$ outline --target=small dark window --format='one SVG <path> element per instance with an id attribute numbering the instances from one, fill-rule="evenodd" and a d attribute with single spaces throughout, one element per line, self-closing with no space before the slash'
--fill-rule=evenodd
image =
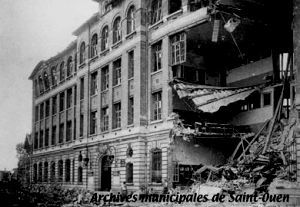
<path id="1" fill-rule="evenodd" d="M 97 72 L 93 72 L 95 73 L 91 74 L 91 86 L 90 91 L 91 89 L 90 94 L 91 96 L 95 95 L 97 92 Z"/>
<path id="2" fill-rule="evenodd" d="M 120 41 L 121 39 L 121 18 L 119 17 L 117 17 L 114 22 L 113 27 L 113 43 L 116 43 Z"/>
<path id="3" fill-rule="evenodd" d="M 59 160 L 58 165 L 58 181 L 61 182 L 63 181 L 63 160 Z"/>
<path id="4" fill-rule="evenodd" d="M 45 147 L 48 147 L 49 145 L 49 135 L 50 131 L 48 127 L 45 131 Z"/>
<path id="5" fill-rule="evenodd" d="M 120 102 L 113 105 L 113 129 L 120 128 L 121 126 L 121 104 Z"/>
<path id="6" fill-rule="evenodd" d="M 82 114 L 80 114 L 80 128 L 79 137 L 82 137 L 83 135 L 84 121 L 84 115 Z"/>
<path id="7" fill-rule="evenodd" d="M 71 174 L 71 163 L 70 159 L 67 159 L 65 162 L 65 182 L 70 182 Z"/>
<path id="8" fill-rule="evenodd" d="M 128 101 L 128 125 L 132 125 L 133 124 L 134 116 L 134 98 L 132 97 L 130 97 Z"/>
<path id="9" fill-rule="evenodd" d="M 65 93 L 63 92 L 59 94 L 60 102 L 60 112 L 64 110 L 65 106 L 64 107 L 65 103 Z"/>
<path id="10" fill-rule="evenodd" d="M 127 163 L 126 166 L 126 182 L 129 183 L 133 183 L 133 163 Z"/>
<path id="11" fill-rule="evenodd" d="M 71 55 L 68 59 L 67 64 L 67 79 L 70 75 L 71 76 L 73 68 L 72 57 Z"/>
<path id="12" fill-rule="evenodd" d="M 64 63 L 63 61 L 60 65 L 60 81 L 63 81 L 65 78 Z"/>
<path id="13" fill-rule="evenodd" d="M 92 113 L 91 111 L 90 122 L 90 134 L 92 135 L 96 133 L 96 129 L 97 125 L 96 117 L 97 111 L 93 111 Z"/>
<path id="14" fill-rule="evenodd" d="M 46 100 L 45 105 L 45 117 L 49 117 L 50 113 L 50 100 Z"/>
<path id="15" fill-rule="evenodd" d="M 160 19 L 161 21 L 162 15 L 162 0 L 152 0 L 151 5 L 151 24 L 153 24 L 159 21 Z"/>
<path id="16" fill-rule="evenodd" d="M 79 62 L 79 64 L 83 64 L 85 62 L 86 56 L 86 47 L 85 49 L 86 45 L 85 47 L 85 42 L 82 42 L 80 46 Z"/>
<path id="17" fill-rule="evenodd" d="M 80 78 L 80 100 L 83 100 L 84 98 L 84 77 Z"/>
<path id="18" fill-rule="evenodd" d="M 134 51 L 130 51 L 128 54 L 128 79 L 130 79 L 134 77 Z"/>
<path id="19" fill-rule="evenodd" d="M 72 121 L 68 121 L 67 123 L 66 136 L 66 142 L 70 141 L 71 140 L 72 132 Z"/>
<path id="20" fill-rule="evenodd" d="M 63 143 L 64 137 L 64 123 L 61 123 L 59 126 L 59 143 Z"/>
<path id="21" fill-rule="evenodd" d="M 40 132 L 40 139 L 39 144 L 39 148 L 42 148 L 43 146 L 43 144 L 44 132 L 42 129 Z"/>
<path id="22" fill-rule="evenodd" d="M 105 26 L 102 30 L 101 37 L 102 35 L 101 42 L 101 51 L 103 51 L 107 49 L 108 49 L 108 26 Z"/>
<path id="23" fill-rule="evenodd" d="M 71 88 L 67 90 L 67 109 L 71 107 L 72 105 L 72 88 Z"/>
<path id="24" fill-rule="evenodd" d="M 40 106 L 40 119 L 43 119 L 44 117 L 44 103 L 41 103 Z"/>
<path id="25" fill-rule="evenodd" d="M 267 106 L 271 105 L 271 93 L 264 93 L 263 96 L 263 106 Z"/>
<path id="26" fill-rule="evenodd" d="M 83 175 L 83 170 L 81 166 L 79 167 L 78 168 L 78 183 L 82 183 L 83 177 L 82 173 Z"/>
<path id="27" fill-rule="evenodd" d="M 119 59 L 113 62 L 113 86 L 120 85 L 121 83 L 121 59 Z"/>
<path id="28" fill-rule="evenodd" d="M 55 162 L 53 161 L 51 162 L 50 177 L 50 181 L 53 182 L 55 181 Z"/>
<path id="29" fill-rule="evenodd" d="M 98 40 L 98 36 L 99 35 L 95 34 L 92 36 L 91 43 L 91 58 L 92 58 L 96 57 L 98 53 L 97 50 Z"/>
<path id="30" fill-rule="evenodd" d="M 181 9 L 182 5 L 182 0 L 169 0 L 169 14 L 171 14 Z"/>
<path id="31" fill-rule="evenodd" d="M 57 96 L 54 96 L 52 99 L 52 115 L 55 115 L 57 112 Z"/>
<path id="32" fill-rule="evenodd" d="M 47 182 L 48 182 L 48 162 L 45 162 L 44 165 L 44 180 L 42 181 Z"/>
<path id="33" fill-rule="evenodd" d="M 135 7 L 133 6 L 131 6 L 128 11 L 127 16 L 127 34 L 129 34 L 135 31 Z"/>
<path id="34" fill-rule="evenodd" d="M 104 107 L 106 108 L 102 108 L 101 111 L 101 131 L 103 132 L 108 131 L 109 118 L 108 107 Z"/>
<path id="35" fill-rule="evenodd" d="M 163 117 L 161 117 L 162 109 L 162 97 L 161 93 L 162 93 L 160 90 L 159 92 L 153 93 L 152 96 L 152 119 L 153 121 L 158 120 L 159 120 Z"/>
<path id="36" fill-rule="evenodd" d="M 56 144 L 56 126 L 55 124 L 52 128 L 51 144 L 52 146 Z"/>
<path id="37" fill-rule="evenodd" d="M 42 175 L 43 165 L 41 161 L 38 166 L 38 182 L 42 182 Z"/>
<path id="38" fill-rule="evenodd" d="M 155 45 L 152 46 L 152 72 L 154 72 L 162 69 L 162 50 L 161 45 L 162 47 L 162 43 L 160 40 L 160 42 L 155 44 Z"/>
<path id="39" fill-rule="evenodd" d="M 108 89 L 109 87 L 109 67 L 107 66 L 106 65 L 103 69 L 102 67 L 101 74 L 102 72 L 101 77 L 101 90 L 103 91 Z"/>

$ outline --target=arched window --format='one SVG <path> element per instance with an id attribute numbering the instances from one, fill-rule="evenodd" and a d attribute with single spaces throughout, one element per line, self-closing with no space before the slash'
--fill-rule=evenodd
<path id="1" fill-rule="evenodd" d="M 108 49 L 108 26 L 106 26 L 102 29 L 101 38 L 101 51 L 103 51 L 107 49 Z"/>
<path id="2" fill-rule="evenodd" d="M 127 34 L 129 34 L 135 31 L 135 7 L 132 5 L 129 9 L 127 15 Z"/>
<path id="3" fill-rule="evenodd" d="M 129 183 L 133 183 L 133 163 L 127 163 L 126 166 L 126 182 Z"/>
<path id="4" fill-rule="evenodd" d="M 67 77 L 71 76 L 73 68 L 72 60 L 72 56 L 70 56 L 67 61 Z"/>
<path id="5" fill-rule="evenodd" d="M 53 182 L 55 181 L 55 162 L 53 161 L 51 162 L 50 177 L 50 181 Z"/>
<path id="6" fill-rule="evenodd" d="M 44 165 L 44 182 L 48 182 L 48 162 L 45 162 Z"/>
<path id="7" fill-rule="evenodd" d="M 60 73 L 60 81 L 63 81 L 65 79 L 64 66 L 64 60 L 60 65 L 60 71 L 59 69 Z"/>
<path id="8" fill-rule="evenodd" d="M 36 162 L 33 166 L 33 182 L 36 183 L 37 182 L 37 178 L 38 172 L 37 166 Z"/>
<path id="9" fill-rule="evenodd" d="M 121 39 L 121 18 L 119 17 L 117 17 L 114 22 L 113 25 L 113 43 L 116 43 L 120 41 Z"/>
<path id="10" fill-rule="evenodd" d="M 49 79 L 47 72 L 45 71 L 43 75 L 44 79 L 45 90 L 48 90 L 50 86 Z"/>
<path id="11" fill-rule="evenodd" d="M 65 182 L 70 182 L 71 164 L 70 159 L 67 159 L 65 162 Z"/>
<path id="12" fill-rule="evenodd" d="M 86 56 L 85 52 L 86 50 L 85 42 L 82 42 L 80 46 L 80 51 L 79 64 L 83 64 L 85 60 Z"/>
<path id="13" fill-rule="evenodd" d="M 56 68 L 54 65 L 51 69 L 51 73 L 52 85 L 56 85 L 57 83 L 57 75 Z"/>
<path id="14" fill-rule="evenodd" d="M 78 167 L 78 182 L 81 183 L 82 183 L 83 177 L 82 175 L 83 171 L 82 167 L 80 167 L 82 166 Z"/>
<path id="15" fill-rule="evenodd" d="M 63 160 L 59 160 L 58 165 L 58 181 L 61 182 L 63 181 Z"/>
<path id="16" fill-rule="evenodd" d="M 45 92 L 44 91 L 44 85 L 42 76 L 40 75 L 38 79 L 39 81 L 40 94 L 41 93 Z"/>
<path id="17" fill-rule="evenodd" d="M 38 168 L 38 182 L 42 182 L 42 171 L 43 169 L 42 162 L 40 162 Z"/>
<path id="18" fill-rule="evenodd" d="M 156 148 L 151 151 L 152 164 L 151 169 L 151 178 L 152 182 L 157 183 L 161 183 L 162 181 L 162 151 L 160 149 Z"/>
<path id="19" fill-rule="evenodd" d="M 97 57 L 97 48 L 98 40 L 98 36 L 99 35 L 95 34 L 92 36 L 91 43 L 91 58 L 95 57 L 96 55 Z"/>

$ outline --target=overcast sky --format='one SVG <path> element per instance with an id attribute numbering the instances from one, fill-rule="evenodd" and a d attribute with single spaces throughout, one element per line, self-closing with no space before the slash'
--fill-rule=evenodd
<path id="1" fill-rule="evenodd" d="M 17 166 L 16 152 L 15 147 L 17 143 L 24 141 L 26 133 L 31 133 L 32 82 L 27 79 L 35 66 L 39 61 L 53 56 L 66 47 L 75 38 L 71 33 L 98 10 L 98 4 L 91 0 L 0 0 L 0 101 L 0 171 L 5 168 L 9 170 Z"/>

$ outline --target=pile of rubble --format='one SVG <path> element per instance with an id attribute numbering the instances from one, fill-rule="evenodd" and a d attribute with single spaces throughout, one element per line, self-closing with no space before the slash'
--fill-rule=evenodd
<path id="1" fill-rule="evenodd" d="M 258 193 L 267 191 L 269 186 L 275 178 L 284 180 L 295 181 L 296 179 L 296 159 L 295 157 L 293 133 L 297 123 L 295 116 L 291 116 L 289 120 L 283 119 L 276 121 L 273 125 L 269 122 L 265 124 L 261 130 L 253 137 L 249 140 L 242 139 L 241 142 L 227 165 L 217 167 L 209 166 L 203 166 L 195 172 L 195 177 L 198 177 L 201 184 L 207 186 L 212 186 L 220 188 L 223 192 L 234 193 L 245 192 L 252 193 L 256 192 Z M 248 142 L 248 146 L 244 144 Z"/>

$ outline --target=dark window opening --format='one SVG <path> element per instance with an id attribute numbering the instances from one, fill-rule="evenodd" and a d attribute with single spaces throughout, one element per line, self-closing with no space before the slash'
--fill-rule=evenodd
<path id="1" fill-rule="evenodd" d="M 72 88 L 71 88 L 67 90 L 67 109 L 69 109 L 72 105 Z"/>
<path id="2" fill-rule="evenodd" d="M 79 64 L 83 64 L 85 62 L 86 56 L 86 49 L 85 42 L 82 42 L 80 46 L 79 60 Z"/>
<path id="3" fill-rule="evenodd" d="M 63 143 L 64 137 L 64 123 L 61 123 L 59 127 L 59 143 Z"/>
<path id="4" fill-rule="evenodd" d="M 52 146 L 56 144 L 56 126 L 53 126 L 52 129 L 51 143 Z"/>
<path id="5" fill-rule="evenodd" d="M 55 181 L 55 162 L 51 162 L 50 177 L 50 181 L 53 182 Z"/>
<path id="6" fill-rule="evenodd" d="M 64 63 L 63 61 L 60 65 L 60 81 L 63 81 L 65 78 Z"/>
<path id="7" fill-rule="evenodd" d="M 263 106 L 270 106 L 271 104 L 271 93 L 263 93 Z"/>
<path id="8" fill-rule="evenodd" d="M 80 128 L 79 137 L 82 137 L 83 135 L 84 121 L 84 115 L 82 114 L 80 114 Z"/>
<path id="9" fill-rule="evenodd" d="M 102 82 L 101 89 L 102 91 L 107 90 L 109 87 L 109 67 L 107 66 L 106 65 L 103 69 L 102 67 L 101 74 L 102 72 L 101 77 L 101 84 Z"/>
<path id="10" fill-rule="evenodd" d="M 121 41 L 121 18 L 119 17 L 117 17 L 114 22 L 113 27 L 113 42 L 114 44 L 120 41 Z"/>
<path id="11" fill-rule="evenodd" d="M 162 43 L 161 41 L 152 46 L 152 72 L 154 72 L 162 69 Z"/>
<path id="12" fill-rule="evenodd" d="M 121 126 L 121 103 L 117 103 L 113 105 L 113 129 L 120 128 Z"/>
<path id="13" fill-rule="evenodd" d="M 43 140 L 44 136 L 43 131 L 42 129 L 40 132 L 40 139 L 39 144 L 39 148 L 42 148 L 43 146 Z"/>
<path id="14" fill-rule="evenodd" d="M 119 59 L 113 62 L 113 86 L 120 85 L 121 83 L 121 59 Z"/>
<path id="15" fill-rule="evenodd" d="M 60 112 L 62 112 L 64 110 L 65 106 L 64 107 L 65 103 L 65 93 L 63 92 L 59 94 L 61 95 L 59 96 L 60 100 Z"/>
<path id="16" fill-rule="evenodd" d="M 71 76 L 72 75 L 73 65 L 72 61 L 72 57 L 71 56 L 68 58 L 67 65 L 67 78 Z"/>
<path id="17" fill-rule="evenodd" d="M 195 11 L 201 8 L 209 6 L 210 0 L 189 0 L 189 3 L 190 11 Z"/>
<path id="18" fill-rule="evenodd" d="M 135 7 L 133 6 L 131 6 L 128 11 L 127 16 L 127 34 L 129 34 L 135 31 Z"/>
<path id="19" fill-rule="evenodd" d="M 71 162 L 68 158 L 65 162 L 65 182 L 70 182 L 71 174 Z"/>
<path id="20" fill-rule="evenodd" d="M 97 124 L 96 117 L 97 111 L 93 111 L 92 113 L 91 111 L 90 120 L 90 134 L 92 135 L 96 133 Z"/>
<path id="21" fill-rule="evenodd" d="M 44 165 L 44 180 L 42 181 L 47 182 L 48 182 L 48 162 L 45 162 Z"/>
<path id="22" fill-rule="evenodd" d="M 83 168 L 81 166 L 79 167 L 78 168 L 78 183 L 82 183 L 83 179 L 83 174 L 82 176 L 83 172 Z"/>
<path id="23" fill-rule="evenodd" d="M 67 121 L 66 137 L 66 142 L 70 141 L 71 140 L 72 132 L 72 121 Z"/>
<path id="24" fill-rule="evenodd" d="M 130 51 L 128 54 L 128 79 L 130 79 L 134 77 L 134 51 Z"/>
<path id="25" fill-rule="evenodd" d="M 171 63 L 172 65 L 176 65 L 184 63 L 186 60 L 186 34 L 184 33 L 180 33 L 171 37 Z"/>
<path id="26" fill-rule="evenodd" d="M 47 128 L 45 131 L 45 147 L 48 147 L 49 145 L 49 136 L 50 130 Z"/>
<path id="27" fill-rule="evenodd" d="M 40 106 L 40 119 L 41 121 L 44 117 L 44 103 L 41 103 Z"/>
<path id="28" fill-rule="evenodd" d="M 55 115 L 57 112 L 57 96 L 54 96 L 52 99 L 52 115 Z"/>
<path id="29" fill-rule="evenodd" d="M 50 113 L 50 100 L 46 100 L 45 105 L 45 117 L 49 117 Z"/>
<path id="30" fill-rule="evenodd" d="M 102 33 L 101 37 L 102 35 L 101 40 L 101 51 L 103 51 L 107 49 L 108 49 L 108 26 L 105 26 L 103 29 L 101 35 Z"/>
<path id="31" fill-rule="evenodd" d="M 161 93 L 162 93 L 160 90 L 159 92 L 153 93 L 152 96 L 152 119 L 153 121 L 158 120 L 159 120 L 163 117 L 161 117 L 162 109 L 162 100 Z"/>
<path id="32" fill-rule="evenodd" d="M 150 19 L 151 24 L 153 24 L 157 22 L 162 19 L 162 0 L 152 0 L 151 5 L 151 21 Z"/>
<path id="33" fill-rule="evenodd" d="M 101 113 L 101 131 L 103 132 L 108 131 L 109 121 L 109 116 L 108 107 L 104 108 L 102 108 Z"/>
<path id="34" fill-rule="evenodd" d="M 151 178 L 152 182 L 159 183 L 163 182 L 162 181 L 162 151 L 159 149 L 154 149 L 152 152 L 152 159 L 151 174 L 152 174 Z"/>
<path id="35" fill-rule="evenodd" d="M 63 182 L 63 160 L 59 160 L 58 165 L 58 182 Z"/>
<path id="36" fill-rule="evenodd" d="M 80 80 L 80 100 L 83 100 L 84 98 L 84 78 L 83 76 Z"/>
<path id="37" fill-rule="evenodd" d="M 97 92 L 97 72 L 93 72 L 95 73 L 91 74 L 91 82 L 90 95 L 92 96 L 96 94 Z"/>
<path id="38" fill-rule="evenodd" d="M 182 1 L 180 0 L 169 0 L 169 14 L 171 14 L 181 9 L 182 5 Z"/>
<path id="39" fill-rule="evenodd" d="M 132 125 L 134 120 L 134 98 L 132 97 L 130 97 L 128 101 L 128 125 Z"/>
<path id="40" fill-rule="evenodd" d="M 98 54 L 97 50 L 98 40 L 98 36 L 99 35 L 95 34 L 92 36 L 91 43 L 91 58 L 93 58 L 97 56 Z"/>
<path id="41" fill-rule="evenodd" d="M 126 166 L 126 182 L 129 183 L 133 183 L 133 163 L 127 163 Z"/>

